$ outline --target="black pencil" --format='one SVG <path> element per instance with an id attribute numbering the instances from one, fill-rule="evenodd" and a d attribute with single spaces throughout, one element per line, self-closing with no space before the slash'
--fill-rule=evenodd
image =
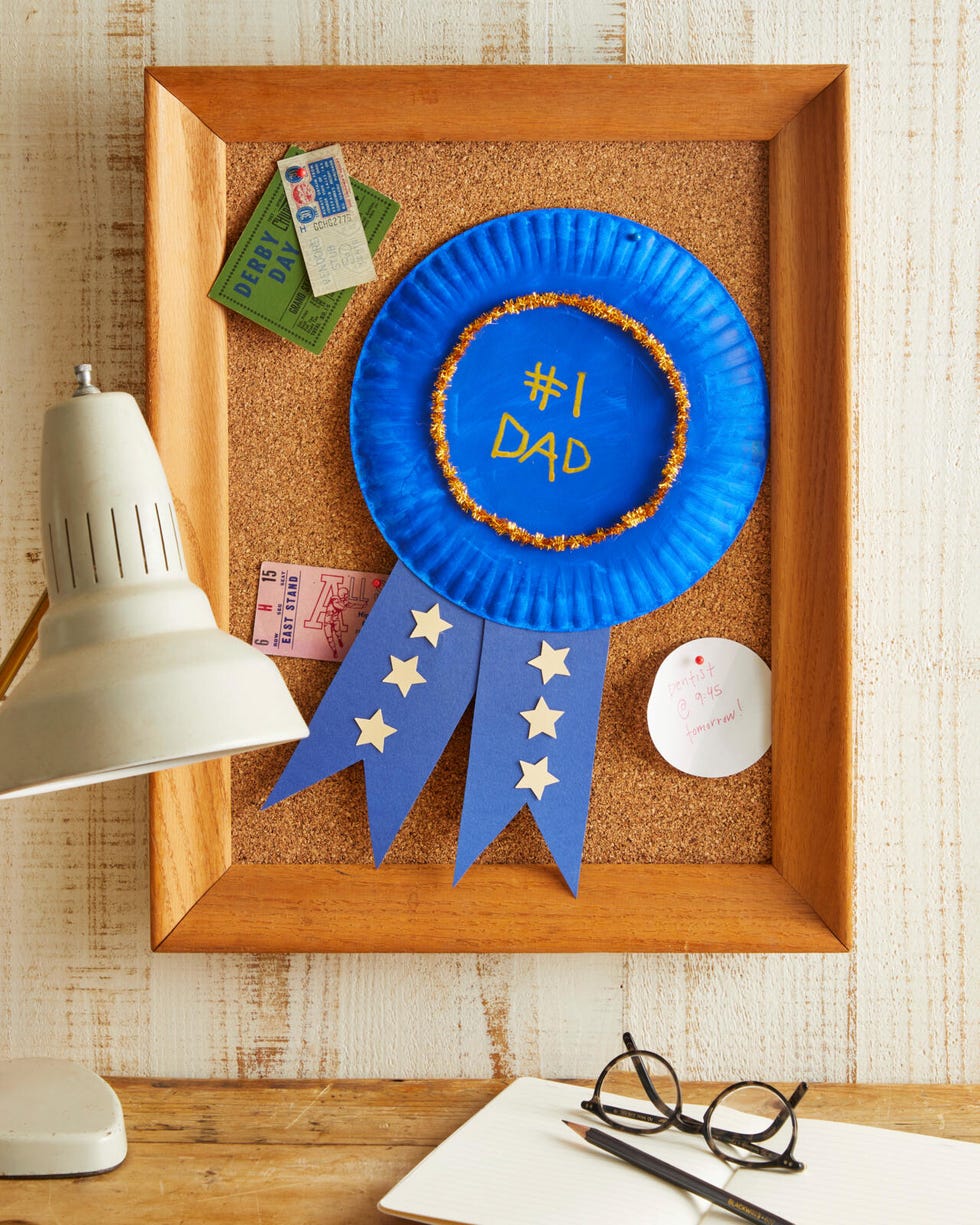
<path id="1" fill-rule="evenodd" d="M 703 1198 L 756 1225 L 793 1225 L 789 1221 L 738 1197 L 656 1157 L 602 1130 L 563 1120 L 574 1131 L 589 1143 L 686 1191 Z"/>

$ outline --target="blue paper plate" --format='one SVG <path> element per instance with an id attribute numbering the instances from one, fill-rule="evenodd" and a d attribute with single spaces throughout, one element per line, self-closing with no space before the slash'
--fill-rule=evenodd
<path id="1" fill-rule="evenodd" d="M 545 631 L 592 629 L 624 622 L 662 606 L 697 582 L 729 548 L 753 505 L 764 473 L 768 440 L 768 396 L 757 345 L 740 310 L 718 280 L 692 254 L 653 230 L 623 218 L 582 210 L 555 209 L 512 214 L 477 226 L 448 241 L 417 265 L 389 296 L 365 340 L 354 379 L 351 407 L 351 446 L 362 491 L 378 527 L 403 563 L 434 590 L 472 612 L 499 623 Z M 670 372 L 679 374 L 689 406 L 682 463 L 653 512 L 629 528 L 629 512 L 653 499 L 677 446 L 678 391 Z M 431 432 L 436 384 L 441 397 L 442 467 Z"/>

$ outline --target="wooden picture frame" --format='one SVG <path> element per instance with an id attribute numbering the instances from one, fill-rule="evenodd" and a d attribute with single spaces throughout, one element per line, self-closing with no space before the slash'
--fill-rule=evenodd
<path id="1" fill-rule="evenodd" d="M 229 622 L 227 348 L 225 311 L 206 297 L 226 250 L 225 152 L 230 141 L 290 141 L 315 112 L 331 115 L 331 140 L 747 140 L 768 142 L 770 171 L 773 772 L 770 864 L 585 864 L 576 900 L 551 866 L 477 865 L 454 890 L 451 866 L 269 865 L 231 862 L 230 762 L 216 761 L 150 776 L 151 944 L 159 951 L 780 951 L 843 952 L 852 941 L 852 729 L 850 667 L 850 436 L 847 68 L 839 66 L 604 66 L 594 67 L 149 68 L 146 72 L 146 251 L 148 416 L 179 508 L 190 575 L 206 589 L 220 624 Z"/>

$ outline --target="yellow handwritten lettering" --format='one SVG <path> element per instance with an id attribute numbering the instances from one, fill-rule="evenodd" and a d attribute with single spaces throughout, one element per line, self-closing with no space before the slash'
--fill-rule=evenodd
<path id="1" fill-rule="evenodd" d="M 554 482 L 559 455 L 555 433 L 548 431 L 529 447 L 530 432 L 511 414 L 503 412 L 500 418 L 498 429 L 491 448 L 491 457 L 517 459 L 521 464 L 535 455 L 542 455 L 548 460 L 548 482 Z M 561 471 L 566 474 L 576 474 L 590 468 L 591 458 L 588 448 L 582 441 L 569 436 L 565 443 Z"/>
<path id="2" fill-rule="evenodd" d="M 520 456 L 518 462 L 522 463 L 538 452 L 547 457 L 549 462 L 549 482 L 553 482 L 555 478 L 555 464 L 557 460 L 557 452 L 555 446 L 555 436 L 551 431 L 544 435 L 524 454 Z"/>
<path id="3" fill-rule="evenodd" d="M 573 406 L 573 417 L 577 419 L 580 415 L 581 401 L 586 376 L 586 372 L 578 372 L 576 388 Z"/>
<path id="4" fill-rule="evenodd" d="M 491 457 L 518 458 L 523 455 L 529 438 L 529 433 L 509 414 L 504 412 L 501 417 L 498 431 L 491 452 Z M 503 450 L 502 446 L 508 423 L 514 426 L 522 435 L 520 446 L 515 450 Z"/>
<path id="5" fill-rule="evenodd" d="M 541 362 L 537 361 L 533 371 L 527 369 L 525 373 L 528 377 L 523 384 L 531 389 L 529 398 L 533 403 L 540 394 L 539 410 L 544 410 L 550 397 L 560 397 L 562 391 L 567 389 L 567 385 L 559 380 L 556 376 L 553 364 L 547 376 L 542 373 Z"/>
<path id="6" fill-rule="evenodd" d="M 590 466 L 591 460 L 590 454 L 585 444 L 576 439 L 569 437 L 567 441 L 562 469 L 563 473 L 572 474 L 584 471 Z M 572 466 L 573 447 L 578 447 L 582 453 L 583 461 L 577 466 Z"/>

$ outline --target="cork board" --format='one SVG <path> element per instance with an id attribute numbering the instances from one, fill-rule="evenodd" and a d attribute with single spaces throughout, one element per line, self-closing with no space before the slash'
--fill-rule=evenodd
<path id="1" fill-rule="evenodd" d="M 344 143 L 349 172 L 399 201 L 402 208 L 376 259 L 379 281 L 358 289 L 321 357 L 315 357 L 229 312 L 230 570 L 231 632 L 249 640 L 262 559 L 387 571 L 395 560 L 363 505 L 351 460 L 347 422 L 350 383 L 364 337 L 388 293 L 421 258 L 458 231 L 497 215 L 533 207 L 588 207 L 628 216 L 661 231 L 690 250 L 724 282 L 746 316 L 769 368 L 768 145 L 762 141 L 657 143 Z M 662 760 L 649 739 L 644 711 L 658 663 L 679 643 L 704 635 L 735 638 L 770 660 L 769 479 L 746 525 L 726 557 L 699 583 L 671 605 L 612 631 L 584 856 L 586 863 L 766 863 L 771 858 L 771 755 L 729 779 L 698 779 L 681 774 Z M 356 766 L 262 813 L 259 808 L 292 751 L 288 745 L 232 759 L 232 856 L 237 863 L 371 864 L 362 771 Z M 465 717 L 388 854 L 387 863 L 453 863 L 465 775 L 470 722 Z M 283 144 L 235 143 L 227 148 L 228 245 L 234 241 L 272 174 Z M 479 862 L 548 863 L 549 855 L 528 811 L 524 808 Z M 321 662 L 278 659 L 282 673 L 305 718 L 311 717 L 337 666 Z M 297 134 L 296 140 L 310 149 L 329 142 L 328 135 Z"/>

